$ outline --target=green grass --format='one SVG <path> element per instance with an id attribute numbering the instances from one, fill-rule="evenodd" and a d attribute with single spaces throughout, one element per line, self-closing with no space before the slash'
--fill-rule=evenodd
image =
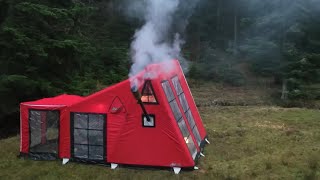
<path id="1" fill-rule="evenodd" d="M 19 152 L 19 136 L 6 139 L 0 141 L 0 179 L 114 179 L 201 179 L 320 179 L 320 110 L 297 109 L 289 109 L 274 107 L 257 107 L 253 106 L 241 107 L 199 107 L 211 142 L 206 148 L 204 153 L 206 157 L 201 159 L 199 165 L 200 170 L 192 171 L 183 171 L 178 175 L 174 175 L 173 172 L 164 170 L 137 170 L 125 168 L 121 168 L 114 170 L 110 170 L 110 168 L 96 165 L 87 165 L 76 163 L 69 163 L 63 167 L 60 161 L 35 161 L 16 158 Z"/>
<path id="2" fill-rule="evenodd" d="M 214 105 L 241 106 L 254 105 L 263 106 L 270 105 L 274 104 L 273 100 L 270 96 L 275 92 L 275 88 L 271 88 L 266 86 L 258 85 L 248 85 L 240 87 L 234 87 L 217 83 L 213 83 L 190 79 L 189 82 L 192 93 L 196 102 L 198 106 L 210 106 Z"/>

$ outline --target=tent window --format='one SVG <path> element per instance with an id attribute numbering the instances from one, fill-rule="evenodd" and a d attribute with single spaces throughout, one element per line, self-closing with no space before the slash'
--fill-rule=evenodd
<path id="1" fill-rule="evenodd" d="M 197 150 L 193 140 L 188 129 L 185 121 L 183 117 L 180 109 L 176 100 L 172 89 L 170 85 L 169 81 L 163 81 L 161 85 L 166 95 L 168 101 L 170 105 L 172 111 L 174 115 L 175 119 L 182 134 L 184 138 L 186 144 L 193 159 L 195 159 L 196 153 L 197 155 Z"/>
<path id="2" fill-rule="evenodd" d="M 143 127 L 155 127 L 155 115 L 151 114 L 148 114 L 149 118 L 150 121 L 148 121 L 147 117 L 144 115 L 142 115 L 142 121 Z"/>
<path id="3" fill-rule="evenodd" d="M 176 121 L 178 122 L 182 119 L 182 115 L 177 103 L 178 102 L 174 99 L 173 101 L 169 103 L 174 115 Z"/>
<path id="4" fill-rule="evenodd" d="M 176 76 L 172 78 L 172 82 L 175 89 L 178 95 L 179 95 L 184 92 L 183 91 L 183 90 L 179 81 L 178 76 Z"/>
<path id="5" fill-rule="evenodd" d="M 199 133 L 198 129 L 195 123 L 195 121 L 192 114 L 188 103 L 186 99 L 185 94 L 181 86 L 180 82 L 178 78 L 178 76 L 174 76 L 171 80 L 179 99 L 179 101 L 181 105 L 185 115 L 188 121 L 189 125 L 192 130 L 192 132 L 199 146 L 201 142 L 201 137 Z"/>
<path id="6" fill-rule="evenodd" d="M 162 87 L 166 95 L 168 102 L 170 102 L 175 99 L 173 92 L 169 83 L 169 81 L 166 81 L 162 82 Z"/>
<path id="7" fill-rule="evenodd" d="M 190 134 L 186 125 L 185 121 L 184 120 L 180 120 L 182 121 L 178 122 L 179 127 L 184 137 L 188 137 Z"/>
<path id="8" fill-rule="evenodd" d="M 123 112 L 121 113 L 125 113 L 126 111 L 125 107 L 119 97 L 116 96 L 113 100 L 112 103 L 109 108 L 108 112 L 112 114 L 117 114 Z"/>
<path id="9" fill-rule="evenodd" d="M 59 129 L 59 122 L 60 116 L 59 111 L 52 111 L 30 110 L 29 113 L 30 138 L 30 152 L 39 153 L 48 153 L 57 154 L 58 149 Z"/>
<path id="10" fill-rule="evenodd" d="M 143 89 L 142 90 L 141 100 L 144 104 L 145 103 L 157 104 L 157 100 L 150 80 L 147 80 L 144 85 Z"/>
<path id="11" fill-rule="evenodd" d="M 105 115 L 99 114 L 89 114 L 77 113 L 73 113 L 73 156 L 76 158 L 92 160 L 104 160 L 104 156 L 105 138 L 104 133 L 105 135 Z"/>
<path id="12" fill-rule="evenodd" d="M 192 156 L 194 160 L 197 154 L 197 150 L 195 146 L 194 142 L 190 134 L 188 137 L 184 137 L 184 139 L 188 147 L 188 149 L 192 152 Z"/>

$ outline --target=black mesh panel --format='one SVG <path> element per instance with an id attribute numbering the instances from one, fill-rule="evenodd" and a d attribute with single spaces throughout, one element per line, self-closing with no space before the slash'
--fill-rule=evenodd
<path id="1" fill-rule="evenodd" d="M 168 102 L 170 102 L 175 99 L 173 92 L 170 85 L 168 81 L 166 81 L 162 83 L 162 86 L 167 98 Z"/>
<path id="2" fill-rule="evenodd" d="M 182 106 L 184 112 L 186 112 L 189 108 L 189 106 L 186 100 L 185 94 L 183 93 L 179 95 L 179 100 Z"/>
<path id="3" fill-rule="evenodd" d="M 101 160 L 105 159 L 103 157 L 104 151 L 102 146 L 89 146 L 89 159 L 96 160 Z"/>
<path id="4" fill-rule="evenodd" d="M 103 131 L 89 130 L 89 141 L 90 145 L 99 145 L 103 146 L 103 141 L 104 143 L 103 136 L 104 138 L 103 134 Z"/>
<path id="5" fill-rule="evenodd" d="M 80 128 L 87 129 L 88 127 L 88 115 L 86 114 L 75 114 L 74 117 L 74 127 L 76 128 Z"/>
<path id="6" fill-rule="evenodd" d="M 185 114 L 191 129 L 195 126 L 195 122 L 191 113 L 191 112 L 190 108 Z"/>
<path id="7" fill-rule="evenodd" d="M 102 115 L 91 115 L 90 113 L 89 118 L 89 129 L 103 130 L 103 128 L 104 120 L 103 122 L 104 116 Z"/>
<path id="8" fill-rule="evenodd" d="M 74 156 L 78 158 L 88 158 L 88 146 L 86 145 L 76 145 L 75 143 L 74 148 Z"/>
<path id="9" fill-rule="evenodd" d="M 194 142 L 191 136 L 191 135 L 186 139 L 185 140 L 187 145 L 189 150 L 190 150 L 190 151 L 192 155 L 194 159 L 196 154 L 197 154 L 197 150 Z"/>
<path id="10" fill-rule="evenodd" d="M 183 117 L 180 109 L 173 93 L 173 91 L 168 81 L 166 81 L 162 83 L 162 87 L 166 95 L 168 101 L 170 105 L 172 112 L 174 115 L 176 122 L 177 120 L 178 126 L 184 138 L 184 140 L 188 148 L 190 153 L 193 158 L 194 159 L 197 152 L 194 142 L 190 134 L 189 130 Z M 178 80 L 178 78 L 175 79 L 177 80 L 173 80 L 173 84 L 176 90 L 176 92 L 178 92 L 184 96 L 182 98 L 186 99 L 185 98 L 182 89 Z M 186 102 L 183 106 L 183 110 L 185 110 L 189 109 L 189 107 L 187 103 Z M 180 96 L 179 95 L 179 99 L 180 99 Z M 178 101 L 180 101 L 181 104 L 181 100 Z"/>
<path id="11" fill-rule="evenodd" d="M 190 109 L 190 107 L 187 101 L 179 80 L 177 76 L 176 76 L 171 79 L 173 86 L 174 84 L 175 90 L 179 98 L 179 101 L 181 105 L 188 122 L 189 125 L 192 130 L 192 133 L 197 141 L 198 145 L 199 144 L 201 143 L 201 139 L 197 126 L 196 126 L 194 118 Z"/>
<path id="12" fill-rule="evenodd" d="M 85 160 L 104 160 L 105 149 L 105 115 L 99 114 L 90 114 L 74 113 L 73 142 L 73 156 Z"/>
<path id="13" fill-rule="evenodd" d="M 183 91 L 183 90 L 179 81 L 178 76 L 176 76 L 172 78 L 172 82 L 175 89 L 178 95 L 184 92 Z"/>
<path id="14" fill-rule="evenodd" d="M 40 144 L 41 142 L 41 122 L 40 111 L 30 111 L 29 118 L 30 132 L 31 138 L 30 147 L 33 147 Z"/>
<path id="15" fill-rule="evenodd" d="M 179 121 L 181 119 L 182 115 L 177 103 L 176 100 L 172 100 L 174 101 L 170 102 L 170 105 L 173 113 L 176 120 L 177 121 Z"/>
<path id="16" fill-rule="evenodd" d="M 188 137 L 190 134 L 184 120 L 181 120 L 178 124 L 183 136 L 186 137 Z"/>
<path id="17" fill-rule="evenodd" d="M 84 129 L 74 129 L 74 143 L 79 144 L 88 144 L 88 131 Z"/>
<path id="18" fill-rule="evenodd" d="M 35 153 L 44 153 L 57 154 L 58 152 L 59 127 L 59 111 L 54 111 L 30 110 L 29 112 L 29 116 L 30 138 L 30 152 Z"/>
<path id="19" fill-rule="evenodd" d="M 193 130 L 193 133 L 199 145 L 201 142 L 201 137 L 198 130 L 196 126 L 195 126 Z"/>

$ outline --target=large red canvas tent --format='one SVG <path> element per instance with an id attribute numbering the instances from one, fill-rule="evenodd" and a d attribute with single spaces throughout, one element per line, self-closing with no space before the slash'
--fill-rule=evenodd
<path id="1" fill-rule="evenodd" d="M 207 140 L 207 135 L 186 80 L 178 61 L 174 60 L 169 62 L 149 65 L 141 72 L 130 79 L 126 80 L 86 97 L 82 97 L 71 95 L 63 95 L 52 98 L 48 98 L 30 102 L 21 103 L 21 145 L 20 149 L 21 155 L 36 159 L 49 159 L 60 158 L 67 162 L 68 160 L 85 162 L 111 164 L 112 169 L 119 164 L 128 165 L 173 167 L 177 173 L 182 168 L 193 168 L 202 153 Z"/>

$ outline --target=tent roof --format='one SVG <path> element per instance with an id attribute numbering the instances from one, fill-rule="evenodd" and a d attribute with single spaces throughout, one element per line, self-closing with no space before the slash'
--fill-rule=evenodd
<path id="1" fill-rule="evenodd" d="M 104 94 L 111 90 L 118 89 L 116 88 L 120 87 L 125 84 L 130 83 L 130 79 L 127 79 L 123 81 L 108 87 L 104 89 L 85 97 L 80 97 L 82 96 L 63 94 L 55 97 L 49 98 L 45 98 L 34 101 L 20 103 L 24 105 L 47 106 L 70 106 L 79 103 L 85 103 L 86 100 L 91 99 L 95 97 L 99 97 L 102 94 Z M 177 68 L 181 67 L 180 66 L 178 60 L 171 60 L 173 61 L 168 61 L 155 64 L 151 64 L 147 65 L 144 69 L 134 76 L 133 76 L 131 80 L 135 80 L 137 83 L 138 87 L 140 87 L 144 84 L 144 80 L 150 78 L 150 79 L 159 78 L 164 76 L 168 76 L 172 73 L 177 71 Z"/>
<path id="2" fill-rule="evenodd" d="M 85 98 L 75 95 L 62 94 L 62 95 L 57 96 L 49 98 L 45 98 L 34 101 L 26 102 L 21 103 L 21 104 L 28 105 L 46 105 L 53 106 L 57 105 L 61 106 L 69 106 L 78 102 Z"/>
<path id="3" fill-rule="evenodd" d="M 166 76 L 170 77 L 172 73 L 177 72 L 177 68 L 180 68 L 179 61 L 177 60 L 170 60 L 172 61 L 167 61 L 159 63 L 151 64 L 147 65 L 144 69 L 137 74 L 130 78 L 122 81 L 113 85 L 107 87 L 97 92 L 85 97 L 84 99 L 90 99 L 94 97 L 96 97 L 107 92 L 111 90 L 116 89 L 127 83 L 131 81 L 136 81 L 136 82 L 139 88 L 140 87 L 144 84 L 145 79 L 153 79 L 160 78 L 160 76 Z"/>

